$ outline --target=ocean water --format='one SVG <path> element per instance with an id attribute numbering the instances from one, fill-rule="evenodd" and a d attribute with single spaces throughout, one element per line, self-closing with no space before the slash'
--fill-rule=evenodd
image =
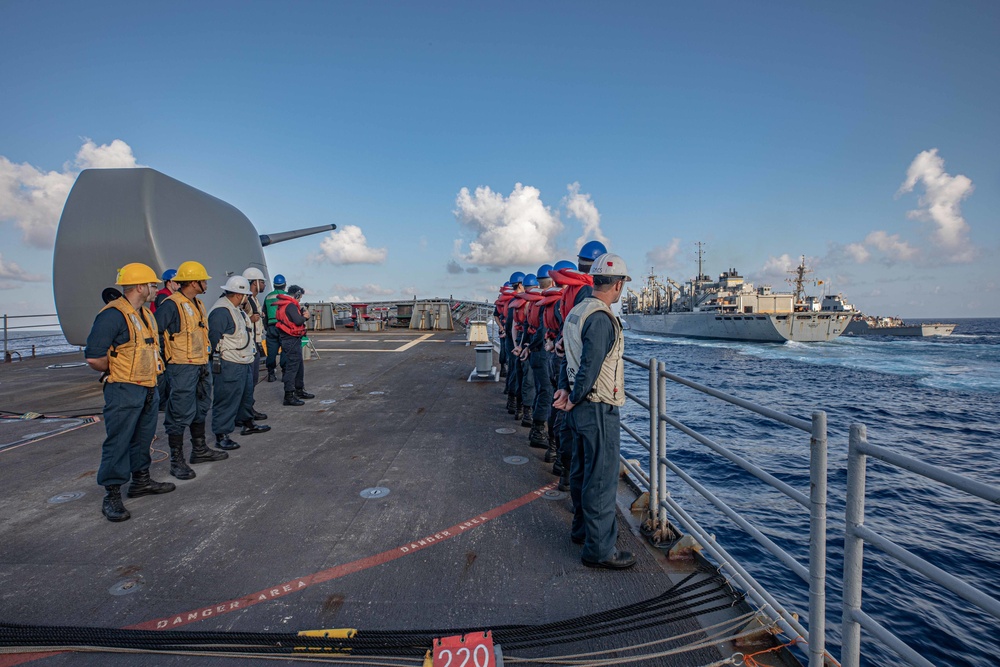
<path id="1" fill-rule="evenodd" d="M 839 658 L 844 514 L 848 430 L 851 423 L 865 424 L 870 442 L 993 485 L 1000 485 L 1000 319 L 965 319 L 948 338 L 843 337 L 827 343 L 778 345 L 676 339 L 626 332 L 626 355 L 645 360 L 655 356 L 670 372 L 807 420 L 814 410 L 826 410 L 828 420 L 829 477 L 827 642 L 829 650 Z M 1000 507 L 874 460 L 869 458 L 865 525 L 994 597 L 1000 598 Z M 936 665 L 995 665 L 1000 652 L 1000 622 L 872 547 L 865 546 L 863 609 Z M 805 433 L 667 381 L 667 413 L 716 440 L 808 495 L 809 436 Z M 714 492 L 803 564 L 808 561 L 808 514 L 805 509 L 684 434 L 668 427 L 667 457 Z M 679 479 L 668 473 L 668 486 L 672 495 L 786 606 L 808 618 L 808 587 Z M 884 666 L 903 664 L 896 655 L 862 630 L 863 665 Z M 628 363 L 625 384 L 638 395 L 648 395 L 647 371 Z M 648 432 L 646 411 L 629 400 L 622 418 L 641 434 Z M 623 449 L 645 463 L 649 454 L 623 432 Z"/>

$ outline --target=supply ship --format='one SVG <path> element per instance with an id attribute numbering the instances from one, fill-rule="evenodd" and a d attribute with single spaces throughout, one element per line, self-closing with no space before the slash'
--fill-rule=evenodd
<path id="1" fill-rule="evenodd" d="M 715 282 L 702 272 L 702 244 L 698 244 L 698 276 L 682 285 L 668 278 L 662 280 L 651 273 L 645 285 L 636 292 L 630 289 L 622 307 L 622 314 L 630 330 L 641 333 L 689 338 L 782 343 L 787 341 L 806 342 L 829 341 L 843 334 L 855 311 L 840 294 L 820 297 L 806 296 L 804 292 L 805 275 L 810 272 L 803 259 L 793 273 L 794 293 L 774 293 L 769 285 L 757 287 L 747 281 L 733 268 L 723 272 Z"/>

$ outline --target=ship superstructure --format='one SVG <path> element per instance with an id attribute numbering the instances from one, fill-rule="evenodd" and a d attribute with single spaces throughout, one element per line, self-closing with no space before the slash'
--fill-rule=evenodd
<path id="1" fill-rule="evenodd" d="M 841 295 L 807 296 L 804 287 L 806 275 L 811 272 L 806 266 L 804 258 L 792 273 L 794 292 L 775 292 L 770 285 L 755 286 L 744 279 L 734 267 L 726 270 L 714 281 L 702 272 L 703 254 L 699 243 L 698 258 L 698 276 L 682 284 L 650 273 L 644 286 L 637 291 L 629 290 L 622 310 L 630 330 L 668 336 L 765 342 L 808 342 L 829 341 L 842 334 L 856 311 Z"/>

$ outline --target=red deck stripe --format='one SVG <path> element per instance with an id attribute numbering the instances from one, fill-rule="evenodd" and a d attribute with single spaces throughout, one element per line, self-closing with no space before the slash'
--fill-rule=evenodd
<path id="1" fill-rule="evenodd" d="M 201 620 L 218 616 L 295 593 L 316 584 L 328 581 L 392 561 L 469 531 L 531 502 L 556 486 L 551 483 L 516 499 L 448 528 L 414 541 L 374 555 L 291 580 L 238 598 L 125 627 L 128 629 L 159 630 L 174 629 Z M 0 667 L 8 667 L 54 655 L 59 652 L 40 654 L 14 654 L 0 657 Z"/>

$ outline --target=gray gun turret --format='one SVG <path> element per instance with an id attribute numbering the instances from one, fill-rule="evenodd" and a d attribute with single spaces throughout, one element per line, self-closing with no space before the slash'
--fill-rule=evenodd
<path id="1" fill-rule="evenodd" d="M 72 345 L 84 345 L 95 315 L 103 307 L 101 292 L 114 283 L 117 269 L 130 262 L 141 262 L 149 265 L 159 274 L 189 259 L 202 262 L 212 277 L 206 298 L 211 305 L 228 276 L 256 266 L 270 280 L 262 247 L 285 241 L 337 229 L 333 224 L 298 230 L 262 235 L 242 212 L 226 202 L 149 168 L 131 169 L 90 169 L 80 173 L 66 202 L 57 232 L 53 260 L 53 289 L 58 316 L 65 336 Z M 295 280 L 290 271 L 284 270 L 291 283 Z"/>

